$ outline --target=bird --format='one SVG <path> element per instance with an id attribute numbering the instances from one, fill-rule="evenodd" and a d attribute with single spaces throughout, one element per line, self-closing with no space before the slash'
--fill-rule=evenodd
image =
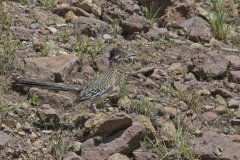
<path id="1" fill-rule="evenodd" d="M 130 59 L 137 55 L 130 53 L 120 51 L 120 49 L 116 48 L 112 48 L 110 52 L 109 61 L 109 65 L 108 69 L 88 83 L 85 87 L 81 88 L 78 86 L 69 85 L 56 83 L 48 82 L 42 82 L 37 80 L 29 79 L 25 79 L 18 76 L 12 76 L 13 84 L 18 85 L 33 86 L 52 90 L 69 91 L 73 91 L 76 95 L 76 97 L 74 101 L 74 104 L 76 104 L 86 100 L 91 100 L 90 109 L 95 113 L 99 113 L 98 108 L 97 110 L 97 105 L 103 98 L 104 97 L 112 91 L 114 86 L 116 82 L 116 78 L 118 71 L 119 65 L 122 61 Z"/>

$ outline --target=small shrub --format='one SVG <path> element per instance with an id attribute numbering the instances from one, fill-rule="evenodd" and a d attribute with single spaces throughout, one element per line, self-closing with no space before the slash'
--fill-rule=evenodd
<path id="1" fill-rule="evenodd" d="M 39 0 L 39 5 L 44 7 L 49 8 L 53 6 L 54 4 L 54 0 Z"/>
<path id="2" fill-rule="evenodd" d="M 40 104 L 39 95 L 35 93 L 33 93 L 30 100 L 31 105 L 35 108 L 38 108 Z"/>

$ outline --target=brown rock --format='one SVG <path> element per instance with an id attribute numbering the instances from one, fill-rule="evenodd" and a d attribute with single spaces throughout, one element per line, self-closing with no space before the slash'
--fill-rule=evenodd
<path id="1" fill-rule="evenodd" d="M 219 114 L 224 114 L 226 109 L 224 106 L 220 106 L 216 108 L 215 111 Z"/>
<path id="2" fill-rule="evenodd" d="M 0 131 L 0 150 L 1 150 L 8 144 L 11 139 L 11 137 L 6 133 L 2 131 Z"/>
<path id="3" fill-rule="evenodd" d="M 212 37 L 211 33 L 211 29 L 207 21 L 203 19 L 200 17 L 193 17 L 189 19 L 184 21 L 179 25 L 184 28 L 185 28 L 189 37 L 189 39 L 195 42 L 203 41 L 204 42 L 209 42 Z"/>
<path id="4" fill-rule="evenodd" d="M 232 67 L 234 69 L 239 70 L 240 68 L 240 57 L 236 55 L 228 55 L 223 57 L 228 60 L 229 62 L 230 60 L 230 67 Z"/>
<path id="5" fill-rule="evenodd" d="M 211 94 L 214 96 L 219 95 L 223 97 L 224 98 L 229 98 L 234 97 L 234 94 L 226 89 L 222 88 L 218 88 L 211 90 Z"/>
<path id="6" fill-rule="evenodd" d="M 22 27 L 17 27 L 16 29 L 15 27 L 14 33 L 17 39 L 18 38 L 19 40 L 28 41 L 33 37 L 33 30 Z"/>
<path id="7" fill-rule="evenodd" d="M 87 35 L 90 36 L 98 36 L 102 35 L 111 31 L 111 26 L 106 23 L 106 22 L 93 18 L 85 17 L 82 16 L 75 19 L 73 19 L 72 23 L 73 23 L 75 28 L 82 33 Z"/>
<path id="8" fill-rule="evenodd" d="M 41 80 L 53 80 L 56 82 L 62 82 L 72 74 L 76 73 L 78 70 L 79 64 L 79 60 L 77 56 L 73 55 L 62 55 L 58 56 L 46 57 L 28 58 L 24 59 L 25 65 L 25 67 L 30 74 L 36 75 L 37 78 Z"/>
<path id="9" fill-rule="evenodd" d="M 155 154 L 150 152 L 142 151 L 134 151 L 133 154 L 133 160 L 158 160 L 161 158 L 159 157 Z"/>
<path id="10" fill-rule="evenodd" d="M 214 78 L 218 78 L 223 77 L 226 73 L 228 68 L 229 62 L 230 61 L 225 60 L 220 54 L 212 51 L 201 51 L 197 54 L 193 55 L 192 59 L 191 57 L 191 61 L 189 64 L 189 70 L 195 74 L 197 78 L 201 79 L 199 80 Z"/>
<path id="11" fill-rule="evenodd" d="M 240 84 L 240 71 L 231 71 L 230 74 L 229 81 L 234 82 Z"/>
<path id="12" fill-rule="evenodd" d="M 107 160 L 131 160 L 126 156 L 125 155 L 118 153 L 116 153 L 110 156 L 109 157 Z"/>
<path id="13" fill-rule="evenodd" d="M 134 150 L 140 146 L 140 141 L 142 138 L 145 129 L 143 125 L 138 123 L 133 123 L 133 125 L 127 129 L 116 133 L 103 141 L 104 142 L 96 146 L 93 139 L 89 139 L 82 144 L 81 147 L 81 157 L 82 157 L 86 160 L 101 160 L 106 159 L 111 155 L 115 153 L 129 154 L 130 153 Z"/>
<path id="14" fill-rule="evenodd" d="M 175 81 L 173 84 L 175 89 L 179 91 L 183 91 L 182 92 L 187 90 L 188 86 L 189 85 L 186 85 L 179 81 Z"/>
<path id="15" fill-rule="evenodd" d="M 38 109 L 38 114 L 37 114 L 39 118 L 42 121 L 40 122 L 45 124 L 44 125 L 48 124 L 52 126 L 53 124 L 53 126 L 57 126 L 59 124 L 60 120 L 55 109 L 51 108 L 51 106 L 47 104 L 43 104 L 39 110 Z"/>
<path id="16" fill-rule="evenodd" d="M 203 115 L 204 119 L 208 122 L 211 122 L 215 120 L 215 118 L 216 120 L 218 116 L 216 116 L 218 115 L 213 112 L 205 112 Z"/>
<path id="17" fill-rule="evenodd" d="M 189 140 L 190 144 L 194 150 L 195 154 L 199 155 L 199 159 L 213 160 L 217 159 L 222 160 L 239 160 L 240 154 L 239 150 L 240 146 L 240 143 L 236 143 L 234 137 L 222 134 L 217 133 L 211 131 L 205 132 L 204 132 L 202 137 L 196 138 Z"/>
<path id="18" fill-rule="evenodd" d="M 132 125 L 132 120 L 130 116 L 123 112 L 119 112 L 121 113 L 116 113 L 109 115 L 106 119 L 95 126 L 92 132 L 94 136 L 95 135 L 101 135 L 101 136 L 105 135 L 109 135 L 115 132 L 126 128 Z"/>
<path id="19" fill-rule="evenodd" d="M 32 95 L 34 93 L 38 95 L 39 96 L 39 100 L 41 104 L 48 104 L 55 108 L 55 107 L 58 108 L 68 108 L 73 106 L 73 104 L 72 99 L 64 95 L 63 95 L 56 93 L 52 93 L 45 90 L 43 90 L 36 88 L 31 88 L 29 91 L 30 95 Z"/>

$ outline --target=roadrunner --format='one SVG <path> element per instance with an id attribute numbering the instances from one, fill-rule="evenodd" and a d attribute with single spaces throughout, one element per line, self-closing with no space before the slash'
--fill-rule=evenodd
<path id="1" fill-rule="evenodd" d="M 18 77 L 12 77 L 13 81 L 13 84 L 22 85 L 33 86 L 48 89 L 55 90 L 68 91 L 72 91 L 76 93 L 77 94 L 77 98 L 75 99 L 74 103 L 78 103 L 85 100 L 90 99 L 92 100 L 91 107 L 91 108 L 95 113 L 99 111 L 96 107 L 98 102 L 99 103 L 102 99 L 102 97 L 111 92 L 115 83 L 115 79 L 117 74 L 120 62 L 121 62 L 130 58 L 136 55 L 132 54 L 127 54 L 123 55 L 123 51 L 122 53 L 118 48 L 114 48 L 110 51 L 109 62 L 109 67 L 105 72 L 94 79 L 85 87 L 82 89 L 76 86 L 74 86 L 62 84 L 47 82 L 42 82 L 35 80 L 26 79 Z"/>

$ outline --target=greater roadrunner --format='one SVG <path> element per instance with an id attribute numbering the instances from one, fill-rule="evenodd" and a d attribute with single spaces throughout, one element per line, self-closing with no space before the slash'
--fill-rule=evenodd
<path id="1" fill-rule="evenodd" d="M 122 55 L 125 53 L 121 52 L 118 48 L 114 48 L 110 51 L 109 62 L 109 66 L 108 70 L 91 81 L 87 86 L 82 89 L 76 86 L 62 84 L 47 82 L 41 82 L 36 80 L 26 79 L 18 77 L 12 77 L 13 81 L 14 84 L 21 85 L 28 85 L 43 88 L 54 90 L 68 91 L 72 91 L 76 93 L 77 94 L 77 98 L 75 99 L 74 103 L 78 103 L 85 100 L 90 99 L 92 99 L 91 108 L 94 112 L 98 112 L 98 110 L 96 107 L 97 103 L 102 100 L 102 97 L 111 92 L 113 89 L 115 82 L 116 75 L 119 67 L 119 63 L 124 60 L 128 59 L 136 55 L 132 54 L 128 54 Z"/>

